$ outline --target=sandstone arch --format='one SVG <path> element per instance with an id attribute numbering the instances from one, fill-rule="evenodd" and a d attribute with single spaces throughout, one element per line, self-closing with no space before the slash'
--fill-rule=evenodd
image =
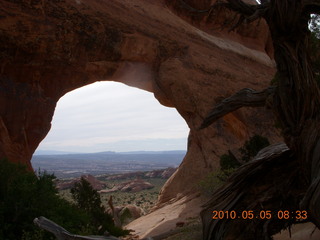
<path id="1" fill-rule="evenodd" d="M 108 1 L 92 0 L 18 1 L 2 0 L 0 8 L 0 92 L 0 157 L 5 157 L 12 161 L 30 164 L 31 157 L 38 145 L 48 132 L 56 103 L 61 96 L 74 89 L 97 81 L 116 78 L 128 84 L 152 91 L 161 104 L 168 106 L 175 107 L 187 123 L 190 129 L 187 154 L 179 169 L 170 179 L 164 187 L 159 199 L 159 207 L 170 200 L 180 198 L 194 192 L 195 183 L 199 178 L 218 167 L 217 159 L 226 149 L 235 148 L 241 145 L 249 135 L 256 133 L 267 136 L 272 140 L 279 138 L 268 131 L 274 124 L 265 110 L 239 110 L 235 113 L 230 114 L 207 129 L 199 130 L 201 122 L 213 104 L 212 99 L 219 99 L 230 95 L 238 89 L 249 87 L 259 90 L 264 89 L 268 84 L 274 71 L 271 55 L 269 36 L 266 26 L 259 32 L 255 22 L 251 25 L 248 32 L 241 31 L 229 33 L 218 29 L 210 30 L 213 23 L 202 18 L 191 18 L 180 8 L 179 1 L 118 0 Z M 124 76 L 129 67 L 133 71 L 138 67 L 142 67 L 150 71 L 148 75 L 136 82 L 125 81 Z M 209 0 L 200 1 L 190 0 L 187 3 L 195 7 L 211 4 Z M 221 22 L 227 15 L 220 13 Z"/>
<path id="2" fill-rule="evenodd" d="M 184 120 L 178 113 L 175 108 L 165 107 L 158 102 L 152 93 L 118 82 L 108 80 L 96 82 L 74 90 L 66 94 L 58 101 L 51 124 L 52 126 L 46 138 L 41 142 L 34 155 L 48 154 L 47 150 L 53 150 L 65 152 L 84 153 L 110 151 L 121 152 L 142 151 L 157 151 L 186 150 L 186 140 L 189 130 Z M 32 157 L 32 162 L 33 168 L 37 170 L 37 164 Z"/>

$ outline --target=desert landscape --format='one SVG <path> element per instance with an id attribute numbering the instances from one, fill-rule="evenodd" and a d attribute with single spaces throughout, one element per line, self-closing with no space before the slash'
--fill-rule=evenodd
<path id="1" fill-rule="evenodd" d="M 81 235 L 101 235 L 110 231 L 120 237 L 127 231 L 116 226 L 115 214 L 130 210 L 111 208 L 111 194 L 115 205 L 134 205 L 146 214 L 126 224 L 125 228 L 133 230 L 135 239 L 165 239 L 169 237 L 185 239 L 181 234 L 186 231 L 189 239 L 219 240 L 225 239 L 244 240 L 285 239 L 292 228 L 292 240 L 318 238 L 320 223 L 320 132 L 319 26 L 320 2 L 305 0 L 258 1 L 250 0 L 199 0 L 50 0 L 2 0 L 0 6 L 0 157 L 3 164 L 1 194 L 0 238 L 16 239 L 16 234 L 25 239 L 45 239 L 46 233 L 38 228 L 43 223 L 40 210 Z M 111 160 L 106 166 L 96 159 L 74 163 L 80 157 L 71 155 L 59 160 L 52 156 L 40 161 L 34 153 L 49 132 L 58 101 L 69 92 L 100 81 L 114 81 L 152 93 L 159 104 L 176 110 L 189 130 L 186 152 L 170 152 L 178 158 L 154 164 L 141 159 L 137 154 L 132 162 L 122 159 L 123 155 L 106 151 L 102 155 L 114 155 L 118 157 L 117 166 Z M 100 196 L 91 190 L 98 206 L 84 205 L 79 197 L 77 205 L 70 205 L 68 189 L 60 190 L 60 195 L 55 194 L 53 176 L 34 172 L 34 168 L 43 168 L 44 163 L 60 177 L 67 174 L 70 179 L 84 175 L 100 184 Z M 246 220 L 225 218 L 212 219 L 212 211 L 278 211 L 287 210 L 291 213 L 306 211 L 308 216 L 305 220 L 297 217 Z M 177 169 L 166 178 L 141 175 L 120 179 L 112 174 L 163 170 L 169 167 Z M 243 151 L 243 146 L 255 136 L 264 136 L 270 143 L 248 160 L 251 150 Z M 209 197 L 202 193 L 197 184 L 213 174 L 222 182 Z M 226 178 L 220 176 L 223 167 L 221 158 L 228 156 L 223 159 L 237 164 Z M 24 196 L 37 197 L 33 206 L 29 200 L 22 203 Z M 45 201 L 56 210 L 51 212 L 42 205 Z M 104 207 L 109 205 L 112 212 L 107 214 Z M 26 228 L 16 228 L 25 220 Z M 129 122 L 131 118 L 124 118 L 122 126 Z M 36 217 L 37 226 L 29 226 Z M 74 168 L 65 167 L 68 160 Z M 26 174 L 21 165 L 28 169 Z M 102 197 L 103 205 L 98 201 Z"/>

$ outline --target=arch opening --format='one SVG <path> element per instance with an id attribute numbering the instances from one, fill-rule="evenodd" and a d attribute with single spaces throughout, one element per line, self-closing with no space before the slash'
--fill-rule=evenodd
<path id="1" fill-rule="evenodd" d="M 52 122 L 52 127 L 46 138 L 41 142 L 34 155 L 51 155 L 77 153 L 119 152 L 156 151 L 174 151 L 178 150 L 185 153 L 187 149 L 187 138 L 189 129 L 183 118 L 179 115 L 176 109 L 163 106 L 158 102 L 152 93 L 117 82 L 108 81 L 94 83 L 77 89 L 68 93 L 59 100 L 55 112 Z M 34 165 L 34 156 L 31 163 Z"/>

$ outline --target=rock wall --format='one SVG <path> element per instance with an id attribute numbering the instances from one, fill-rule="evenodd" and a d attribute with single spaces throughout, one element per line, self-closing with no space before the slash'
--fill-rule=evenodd
<path id="1" fill-rule="evenodd" d="M 48 132 L 57 101 L 67 92 L 96 81 L 114 80 L 152 92 L 162 105 L 176 108 L 189 126 L 188 151 L 178 170 L 166 183 L 159 197 L 159 207 L 171 200 L 180 198 L 194 192 L 196 183 L 203 176 L 219 167 L 218 158 L 229 149 L 237 149 L 250 135 L 259 134 L 269 137 L 271 141 L 279 137 L 270 131 L 274 123 L 266 109 L 242 109 L 226 116 L 207 129 L 199 130 L 200 124 L 214 103 L 246 86 L 259 90 L 265 88 L 271 80 L 274 70 L 269 34 L 266 25 L 262 22 L 250 24 L 232 32 L 217 27 L 223 23 L 228 14 L 221 9 L 216 18 L 190 17 L 189 12 L 180 8 L 179 1 L 152 0 L 52 0 L 48 1 L 10 0 L 1 0 L 0 10 L 0 157 L 7 158 L 11 161 L 25 163 L 31 168 L 30 161 L 32 154 Z M 186 2 L 196 8 L 206 7 L 211 1 L 190 1 Z"/>

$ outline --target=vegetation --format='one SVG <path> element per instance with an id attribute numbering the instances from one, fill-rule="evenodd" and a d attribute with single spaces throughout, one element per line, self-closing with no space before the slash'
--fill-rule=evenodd
<path id="1" fill-rule="evenodd" d="M 241 164 L 231 152 L 230 150 L 228 153 L 229 154 L 223 154 L 220 158 L 220 164 L 221 170 L 225 171 L 225 170 L 238 168 Z"/>
<path id="2" fill-rule="evenodd" d="M 81 235 L 92 235 L 100 233 L 93 221 L 93 215 L 71 203 L 61 198 L 57 193 L 53 180 L 55 179 L 54 175 L 50 175 L 45 172 L 38 171 L 37 175 L 29 171 L 23 166 L 8 162 L 7 160 L 0 160 L 0 239 L 7 240 L 15 240 L 19 239 L 28 240 L 55 239 L 53 235 L 40 229 L 33 224 L 33 219 L 40 216 L 44 216 L 62 226 L 70 232 Z M 110 230 L 107 228 L 110 233 L 115 233 L 112 223 L 109 222 Z M 109 219 L 103 215 L 104 219 Z"/>
<path id="3" fill-rule="evenodd" d="M 199 180 L 198 186 L 200 191 L 206 196 L 210 196 L 220 187 L 225 183 L 229 176 L 234 172 L 236 168 L 231 168 L 229 169 L 221 170 L 221 169 L 210 173 L 200 181 Z"/>
<path id="4" fill-rule="evenodd" d="M 230 150 L 229 150 L 227 154 L 223 154 L 220 158 L 220 165 L 221 169 L 210 173 L 202 180 L 198 184 L 201 191 L 206 195 L 211 196 L 215 191 L 218 188 L 224 184 L 230 175 L 231 176 L 236 170 L 239 167 L 244 163 L 251 161 L 257 154 L 260 150 L 270 145 L 269 140 L 266 138 L 259 135 L 254 135 L 254 136 L 244 143 L 244 145 L 238 150 L 241 154 L 241 162 L 234 156 Z"/>
<path id="5" fill-rule="evenodd" d="M 310 52 L 311 46 L 309 27 L 313 20 L 312 14 L 320 14 L 320 2 L 303 0 L 263 0 L 257 5 L 252 5 L 242 0 L 226 0 L 213 5 L 208 12 L 213 15 L 216 9 L 226 8 L 235 14 L 234 20 L 229 28 L 234 29 L 244 23 L 247 24 L 261 18 L 265 20 L 269 28 L 274 50 L 274 57 L 277 69 L 277 83 L 260 92 L 256 92 L 255 97 L 250 96 L 242 102 L 245 96 L 237 102 L 239 107 L 261 107 L 266 106 L 271 110 L 282 129 L 282 135 L 286 145 L 276 145 L 268 149 L 268 154 L 257 161 L 252 162 L 243 166 L 230 178 L 230 182 L 216 192 L 204 207 L 201 213 L 203 228 L 203 239 L 209 240 L 218 239 L 234 239 L 234 235 L 239 239 L 271 239 L 273 235 L 296 222 L 289 219 L 280 222 L 274 218 L 267 221 L 261 220 L 239 222 L 225 219 L 212 220 L 212 210 L 217 209 L 250 210 L 257 212 L 263 210 L 267 207 L 269 211 L 276 211 L 282 208 L 307 210 L 310 221 L 320 228 L 320 204 L 314 204 L 320 200 L 320 187 L 319 183 L 320 169 L 319 159 L 320 144 L 320 127 L 319 123 L 320 113 L 320 89 L 317 80 L 319 74 L 316 69 L 317 64 L 312 62 L 314 52 Z M 221 109 L 219 117 L 235 110 L 227 104 Z M 216 120 L 213 108 L 208 118 Z M 313 26 L 318 28 L 317 20 Z M 230 98 L 235 99 L 236 93 Z M 208 125 L 207 118 L 204 122 Z"/>
<path id="6" fill-rule="evenodd" d="M 164 239 L 165 240 L 184 240 L 188 239 L 197 240 L 202 240 L 202 226 L 199 220 L 200 219 L 189 219 L 190 222 L 186 222 L 185 226 L 181 227 L 179 232 L 172 235 Z"/>
<path id="7" fill-rule="evenodd" d="M 260 150 L 270 145 L 269 140 L 266 138 L 259 135 L 255 135 L 247 141 L 245 143 L 243 147 L 239 149 L 240 153 L 242 154 L 242 158 L 241 158 L 243 162 L 247 162 L 251 160 L 252 160 L 253 156 L 254 158 Z"/>
<path id="8" fill-rule="evenodd" d="M 106 212 L 105 208 L 102 204 L 101 199 L 99 194 L 91 185 L 88 181 L 83 178 L 81 178 L 79 183 L 78 181 L 70 191 L 78 209 L 82 209 L 90 216 L 91 222 L 93 228 L 98 230 L 97 233 L 99 235 L 103 235 L 104 232 L 107 231 L 115 236 L 119 236 L 129 234 L 129 230 L 123 230 L 120 228 L 114 226 L 114 223 L 111 215 Z"/>
<path id="9" fill-rule="evenodd" d="M 113 202 L 114 206 L 124 206 L 130 204 L 136 205 L 141 208 L 147 213 L 148 213 L 150 209 L 154 206 L 157 201 L 159 192 L 167 179 L 157 178 L 149 178 L 147 181 L 154 185 L 154 188 L 150 189 L 146 189 L 139 192 L 122 192 L 120 191 L 107 193 L 103 193 L 100 195 L 102 204 L 105 208 L 108 208 L 108 200 L 111 195 L 113 198 Z M 117 184 L 128 181 L 128 179 L 120 180 L 109 180 L 105 177 L 98 177 L 99 180 L 107 183 L 111 187 Z M 59 195 L 68 201 L 73 202 L 72 194 L 69 189 L 59 191 Z"/>

